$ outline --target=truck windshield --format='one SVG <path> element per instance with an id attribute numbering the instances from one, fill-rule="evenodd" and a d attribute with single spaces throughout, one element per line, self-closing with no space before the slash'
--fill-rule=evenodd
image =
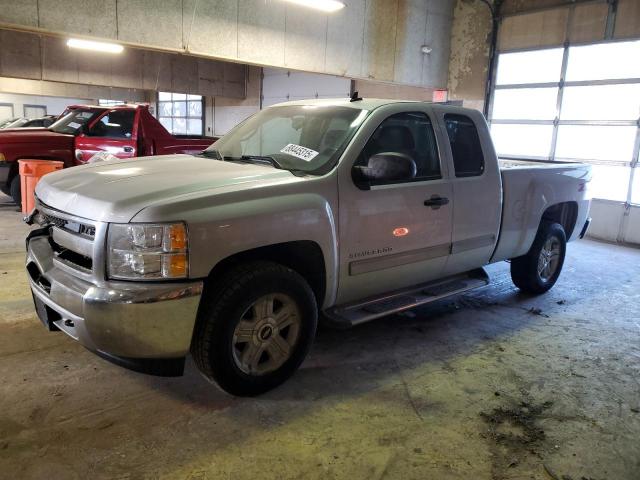
<path id="1" fill-rule="evenodd" d="M 103 113 L 106 110 L 98 109 L 74 109 L 69 112 L 50 126 L 49 130 L 59 133 L 77 135 L 83 131 L 83 127 Z"/>
<path id="2" fill-rule="evenodd" d="M 318 175 L 326 173 L 334 166 L 349 140 L 367 115 L 368 111 L 350 107 L 311 105 L 271 107 L 261 111 L 236 127 L 208 148 L 203 154 L 217 158 L 232 161 L 260 161 L 271 164 L 279 168 Z M 265 158 L 271 161 L 264 162 Z"/>

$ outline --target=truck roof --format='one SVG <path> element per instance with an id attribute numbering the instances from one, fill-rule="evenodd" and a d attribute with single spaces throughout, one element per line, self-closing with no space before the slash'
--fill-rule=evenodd
<path id="1" fill-rule="evenodd" d="M 386 99 L 368 98 L 352 102 L 349 97 L 345 98 L 334 98 L 312 99 L 300 100 L 284 102 L 273 105 L 274 106 L 301 105 L 335 106 L 343 106 L 357 109 L 372 110 L 381 106 L 389 104 L 404 103 L 432 103 L 430 102 L 421 102 L 409 100 Z"/>
<path id="2" fill-rule="evenodd" d="M 74 104 L 66 107 L 68 109 L 73 109 L 84 108 L 112 110 L 115 109 L 128 109 L 149 108 L 149 104 L 129 104 L 107 105 L 102 105 L 80 104 Z"/>

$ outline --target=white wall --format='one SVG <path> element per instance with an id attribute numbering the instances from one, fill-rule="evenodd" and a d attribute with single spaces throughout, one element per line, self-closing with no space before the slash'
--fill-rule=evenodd
<path id="1" fill-rule="evenodd" d="M 205 135 L 222 136 L 240 122 L 260 110 L 261 95 L 263 108 L 282 102 L 293 100 L 316 98 L 349 97 L 351 79 L 329 75 L 309 73 L 270 68 L 249 67 L 247 75 L 246 98 L 242 99 L 229 98 L 221 96 L 205 97 Z M 263 73 L 265 78 L 260 79 Z"/>
<path id="2" fill-rule="evenodd" d="M 96 99 L 87 99 L 60 97 L 14 94 L 4 93 L 0 93 L 0 104 L 4 104 L 9 103 L 13 105 L 13 117 L 22 117 L 24 114 L 23 105 L 41 105 L 46 106 L 47 115 L 57 115 L 63 112 L 66 106 L 73 104 L 78 104 L 95 103 Z"/>
<path id="3" fill-rule="evenodd" d="M 620 242 L 640 245 L 640 206 L 632 205 L 627 205 L 615 201 L 595 199 L 592 202 L 590 213 L 592 219 L 592 223 L 588 232 L 588 236 L 597 239 L 614 242 Z"/>
<path id="4" fill-rule="evenodd" d="M 351 80 L 347 78 L 328 75 L 299 72 L 281 69 L 265 68 L 262 89 L 262 106 L 266 107 L 281 102 L 314 98 L 349 97 Z"/>
<path id="5" fill-rule="evenodd" d="M 247 68 L 246 85 L 246 98 L 242 99 L 219 96 L 209 96 L 205 97 L 205 135 L 210 136 L 221 136 L 225 134 L 236 125 L 251 115 L 260 110 L 260 99 L 261 67 L 250 66 Z"/>

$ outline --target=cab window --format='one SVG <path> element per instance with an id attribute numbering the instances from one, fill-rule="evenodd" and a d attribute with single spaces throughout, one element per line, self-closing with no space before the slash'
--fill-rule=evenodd
<path id="1" fill-rule="evenodd" d="M 90 129 L 87 134 L 88 136 L 97 137 L 122 138 L 131 138 L 132 136 L 135 113 L 133 110 L 112 110 L 100 118 Z"/>
<path id="2" fill-rule="evenodd" d="M 379 154 L 401 155 L 404 161 L 411 163 L 415 168 L 408 169 L 403 177 L 392 180 L 376 181 L 375 184 L 401 183 L 439 179 L 441 178 L 440 164 L 435 136 L 431 121 L 425 113 L 419 112 L 407 112 L 393 115 L 384 120 L 375 131 L 363 149 L 355 165 L 359 167 L 371 166 L 370 158 Z"/>
<path id="3" fill-rule="evenodd" d="M 473 121 L 468 117 L 464 115 L 452 114 L 446 114 L 444 118 L 454 163 L 456 177 L 464 177 L 479 176 L 483 174 L 485 165 L 481 144 L 477 129 Z"/>

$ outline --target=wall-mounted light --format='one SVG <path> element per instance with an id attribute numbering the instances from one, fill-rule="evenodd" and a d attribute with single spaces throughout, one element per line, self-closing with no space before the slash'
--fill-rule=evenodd
<path id="1" fill-rule="evenodd" d="M 103 52 L 110 53 L 121 53 L 124 49 L 122 45 L 112 43 L 102 42 L 80 39 L 72 38 L 67 41 L 67 46 L 71 48 L 75 48 L 87 50 Z"/>
<path id="2" fill-rule="evenodd" d="M 336 0 L 285 0 L 287 2 L 307 7 L 312 8 L 326 12 L 331 13 L 335 12 L 345 7 L 345 5 L 343 2 Z"/>
<path id="3" fill-rule="evenodd" d="M 432 53 L 432 47 L 431 47 L 427 45 L 423 45 L 421 48 L 421 52 L 426 55 L 428 55 Z"/>

